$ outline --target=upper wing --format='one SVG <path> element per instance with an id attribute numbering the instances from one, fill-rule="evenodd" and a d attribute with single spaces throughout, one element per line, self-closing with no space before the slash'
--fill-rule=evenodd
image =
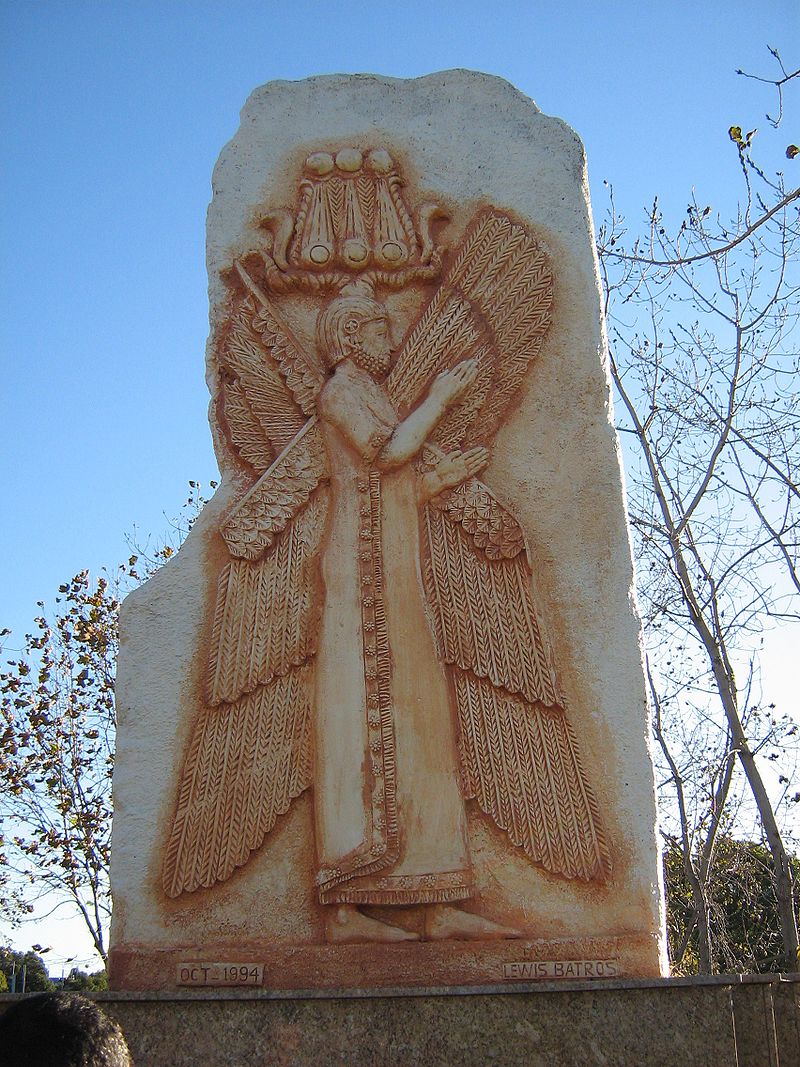
<path id="1" fill-rule="evenodd" d="M 487 439 L 495 432 L 511 400 L 520 387 L 530 361 L 538 354 L 550 323 L 553 294 L 552 278 L 546 255 L 522 226 L 494 211 L 486 211 L 473 222 L 430 304 L 409 334 L 386 383 L 391 396 L 400 407 L 411 407 L 419 400 L 435 375 L 469 356 L 476 358 L 480 369 L 476 381 L 438 427 L 431 440 L 447 450 Z"/>
<path id="2" fill-rule="evenodd" d="M 219 579 L 207 683 L 207 701 L 196 721 L 181 777 L 176 812 L 164 860 L 163 882 L 169 897 L 226 879 L 246 861 L 294 798 L 311 784 L 310 743 L 313 657 L 316 651 L 319 606 L 317 560 L 327 505 L 327 489 L 321 485 L 275 538 L 273 549 L 254 562 L 234 558 L 224 569 Z"/>
<path id="3" fill-rule="evenodd" d="M 231 317 L 219 336 L 216 349 L 217 362 L 221 371 L 219 406 L 223 431 L 239 457 L 259 474 L 267 470 L 280 453 L 289 445 L 315 411 L 315 400 L 324 379 L 320 369 L 310 362 L 265 295 L 253 286 L 254 292 L 237 300 Z"/>
<path id="4" fill-rule="evenodd" d="M 529 857 L 552 872 L 586 880 L 605 879 L 610 869 L 610 859 L 595 801 L 580 761 L 576 740 L 567 719 L 542 621 L 538 617 L 531 593 L 532 576 L 521 533 L 511 514 L 474 478 L 445 500 L 438 498 L 424 509 L 429 552 L 424 574 L 440 652 L 451 672 L 458 707 L 460 752 L 466 792 Z"/>

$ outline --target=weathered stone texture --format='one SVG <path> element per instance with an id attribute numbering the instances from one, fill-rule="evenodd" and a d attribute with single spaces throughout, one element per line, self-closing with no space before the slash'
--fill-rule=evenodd
<path id="1" fill-rule="evenodd" d="M 422 990 L 415 994 L 393 995 L 374 990 L 354 995 L 266 995 L 254 993 L 98 994 L 94 998 L 122 1025 L 137 1067 L 223 1067 L 233 1064 L 257 1064 L 261 1067 L 323 1067 L 340 1064 L 347 1067 L 485 1067 L 488 1063 L 502 1067 L 709 1067 L 796 1067 L 800 1062 L 797 980 L 721 978 L 665 981 L 654 983 L 602 983 L 591 988 L 575 983 L 558 990 L 542 986 L 522 992 Z"/>
<path id="2" fill-rule="evenodd" d="M 254 91 L 216 168 L 208 225 L 210 420 L 223 481 L 175 559 L 126 600 L 121 619 L 112 883 L 112 981 L 120 988 L 167 988 L 182 961 L 264 965 L 266 987 L 493 982 L 520 963 L 573 961 L 644 977 L 665 969 L 661 891 L 645 696 L 617 440 L 612 424 L 605 344 L 583 149 L 575 133 L 500 79 L 462 70 L 406 81 L 356 75 L 272 83 Z"/>

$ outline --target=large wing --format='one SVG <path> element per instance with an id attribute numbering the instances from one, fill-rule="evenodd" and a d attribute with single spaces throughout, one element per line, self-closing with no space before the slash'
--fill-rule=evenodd
<path id="1" fill-rule="evenodd" d="M 476 382 L 431 435 L 431 441 L 446 450 L 486 441 L 493 435 L 520 386 L 531 360 L 538 354 L 550 323 L 553 294 L 552 278 L 546 255 L 526 229 L 502 214 L 489 210 L 475 219 L 446 271 L 440 287 L 407 338 L 386 383 L 390 394 L 400 408 L 414 407 L 436 374 L 470 356 L 478 360 L 479 370 Z"/>
<path id="2" fill-rule="evenodd" d="M 321 379 L 266 299 L 240 271 L 251 292 L 238 300 L 218 342 L 217 358 L 221 373 L 221 427 L 238 456 L 260 477 L 225 518 L 220 529 L 232 558 L 219 577 L 208 668 L 206 701 L 194 726 L 179 786 L 176 812 L 164 859 L 163 880 L 166 893 L 172 897 L 228 878 L 257 849 L 278 818 L 311 782 L 310 731 L 313 663 L 320 603 L 317 561 L 327 506 L 324 450 L 313 413 Z"/>
<path id="3" fill-rule="evenodd" d="M 610 869 L 610 859 L 594 798 L 581 764 L 576 740 L 566 715 L 545 631 L 532 597 L 532 576 L 519 526 L 482 483 L 473 478 L 445 498 L 437 498 L 424 509 L 429 553 L 425 568 L 425 582 L 441 656 L 449 666 L 458 710 L 460 751 L 466 796 L 474 799 L 531 859 L 553 873 L 586 880 L 604 880 Z"/>
<path id="4" fill-rule="evenodd" d="M 176 813 L 164 861 L 163 877 L 166 894 L 173 897 L 226 879 L 245 862 L 296 797 L 311 784 L 310 738 L 313 658 L 316 651 L 319 605 L 317 558 L 327 505 L 327 488 L 321 485 L 275 538 L 271 550 L 260 560 L 232 559 L 223 570 L 219 580 L 207 682 L 208 700 L 195 724 L 180 783 Z"/>

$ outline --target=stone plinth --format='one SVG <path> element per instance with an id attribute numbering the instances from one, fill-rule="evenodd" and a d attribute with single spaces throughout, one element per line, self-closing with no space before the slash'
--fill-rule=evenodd
<path id="1" fill-rule="evenodd" d="M 800 1060 L 800 978 L 720 976 L 712 979 L 546 984 L 506 988 L 436 989 L 409 991 L 364 990 L 357 993 L 279 994 L 216 992 L 165 994 L 97 994 L 92 997 L 122 1025 L 137 1067 L 228 1067 L 232 1064 L 284 1067 L 417 1067 L 483 1067 L 487 1064 L 534 1067 L 796 1067 Z"/>

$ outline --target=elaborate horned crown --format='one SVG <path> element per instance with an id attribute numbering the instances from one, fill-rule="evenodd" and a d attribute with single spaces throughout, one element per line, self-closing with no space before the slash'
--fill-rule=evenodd
<path id="1" fill-rule="evenodd" d="M 317 151 L 306 157 L 299 186 L 298 207 L 294 216 L 287 210 L 271 211 L 260 217 L 259 225 L 273 234 L 272 250 L 260 253 L 265 270 L 264 282 L 269 291 L 284 292 L 290 289 L 318 291 L 342 288 L 358 279 L 367 289 L 380 284 L 390 288 L 401 288 L 414 282 L 432 280 L 441 272 L 441 250 L 435 246 L 431 234 L 432 219 L 449 217 L 436 203 L 423 203 L 413 219 L 402 193 L 403 181 L 389 152 L 380 147 L 364 151 L 349 146 L 335 151 Z"/>

